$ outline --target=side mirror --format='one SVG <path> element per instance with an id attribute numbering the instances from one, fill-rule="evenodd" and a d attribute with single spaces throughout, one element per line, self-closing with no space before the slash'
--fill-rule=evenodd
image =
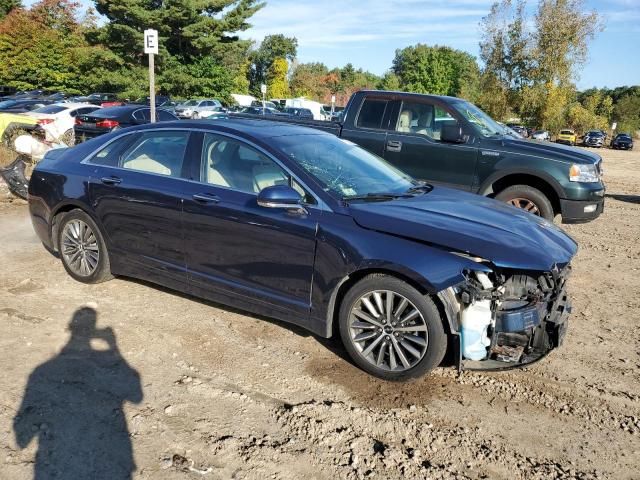
<path id="1" fill-rule="evenodd" d="M 440 138 L 442 142 L 451 143 L 465 143 L 464 133 L 462 128 L 458 122 L 444 122 L 441 129 L 441 134 Z"/>
<path id="2" fill-rule="evenodd" d="M 260 191 L 257 198 L 258 205 L 265 208 L 269 208 L 294 210 L 300 213 L 307 213 L 305 208 L 301 205 L 302 201 L 302 196 L 294 189 L 286 185 L 275 185 L 264 188 Z"/>

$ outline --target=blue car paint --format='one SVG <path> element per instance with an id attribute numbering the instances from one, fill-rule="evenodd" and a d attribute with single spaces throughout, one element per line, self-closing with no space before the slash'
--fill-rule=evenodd
<path id="1" fill-rule="evenodd" d="M 257 206 L 256 196 L 202 183 L 193 178 L 179 179 L 84 163 L 84 159 L 123 132 L 115 132 L 48 156 L 35 168 L 29 188 L 29 203 L 35 230 L 46 246 L 54 250 L 55 214 L 75 207 L 85 210 L 96 222 L 105 236 L 113 273 L 143 279 L 187 293 L 293 323 L 298 324 L 322 336 L 331 336 L 340 287 L 353 276 L 383 271 L 402 277 L 432 295 L 464 281 L 466 271 L 488 269 L 457 252 L 484 257 L 495 265 L 521 270 L 546 271 L 554 264 L 565 264 L 576 253 L 576 244 L 557 227 L 527 213 L 483 197 L 439 187 L 414 198 L 380 202 L 346 204 L 320 188 L 314 179 L 273 145 L 272 138 L 281 135 L 331 135 L 298 126 L 260 121 L 227 119 L 222 121 L 164 123 L 126 129 L 126 134 L 153 129 L 191 129 L 193 138 L 201 138 L 201 130 L 232 135 L 271 155 L 300 179 L 320 201 L 319 205 L 307 205 L 308 215 L 298 215 Z M 200 162 L 200 156 L 192 153 L 186 160 L 184 172 L 199 171 L 188 162 Z M 218 199 L 207 204 L 195 201 L 193 195 L 205 193 Z M 103 185 L 102 178 L 114 176 L 122 181 L 116 185 Z"/>

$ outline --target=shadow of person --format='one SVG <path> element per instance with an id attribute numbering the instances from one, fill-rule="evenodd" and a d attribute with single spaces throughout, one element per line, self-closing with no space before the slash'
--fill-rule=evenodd
<path id="1" fill-rule="evenodd" d="M 112 328 L 96 329 L 96 311 L 91 308 L 81 308 L 75 312 L 69 326 L 72 337 L 57 356 L 37 367 L 31 374 L 19 409 L 13 423 L 16 442 L 23 449 L 37 436 L 38 446 L 34 468 L 35 480 L 68 479 L 107 479 L 111 480 L 130 479 L 135 468 L 131 442 L 123 409 L 124 401 L 141 403 L 143 396 L 139 373 L 129 366 L 119 351 Z"/>

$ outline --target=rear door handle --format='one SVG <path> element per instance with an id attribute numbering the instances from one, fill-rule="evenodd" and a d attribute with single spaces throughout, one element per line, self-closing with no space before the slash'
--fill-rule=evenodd
<path id="1" fill-rule="evenodd" d="M 391 140 L 387 142 L 387 151 L 396 152 L 400 152 L 402 148 L 402 142 L 400 141 L 393 141 Z"/>
<path id="2" fill-rule="evenodd" d="M 216 203 L 220 202 L 220 198 L 218 196 L 210 194 L 202 193 L 198 194 L 195 194 L 191 197 L 195 200 L 201 203 Z"/>
<path id="3" fill-rule="evenodd" d="M 122 179 L 117 177 L 111 176 L 113 177 L 105 177 L 101 178 L 101 182 L 104 184 L 109 185 L 117 185 L 121 183 Z"/>

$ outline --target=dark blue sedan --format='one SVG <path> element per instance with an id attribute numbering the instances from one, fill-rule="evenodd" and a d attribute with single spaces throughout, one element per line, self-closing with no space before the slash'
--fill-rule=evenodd
<path id="1" fill-rule="evenodd" d="M 416 181 L 351 142 L 313 129 L 255 119 L 227 119 L 218 121 L 170 122 L 120 130 L 69 149 L 52 151 L 36 166 L 28 190 L 33 226 L 47 248 L 57 251 L 68 274 L 82 283 L 97 283 L 118 275 L 140 278 L 180 291 L 299 325 L 324 338 L 338 333 L 355 363 L 371 374 L 394 381 L 420 376 L 441 363 L 448 348 L 459 369 L 499 369 L 525 365 L 541 358 L 562 342 L 570 309 L 564 286 L 576 248 L 575 242 L 552 223 L 501 202 Z"/>

